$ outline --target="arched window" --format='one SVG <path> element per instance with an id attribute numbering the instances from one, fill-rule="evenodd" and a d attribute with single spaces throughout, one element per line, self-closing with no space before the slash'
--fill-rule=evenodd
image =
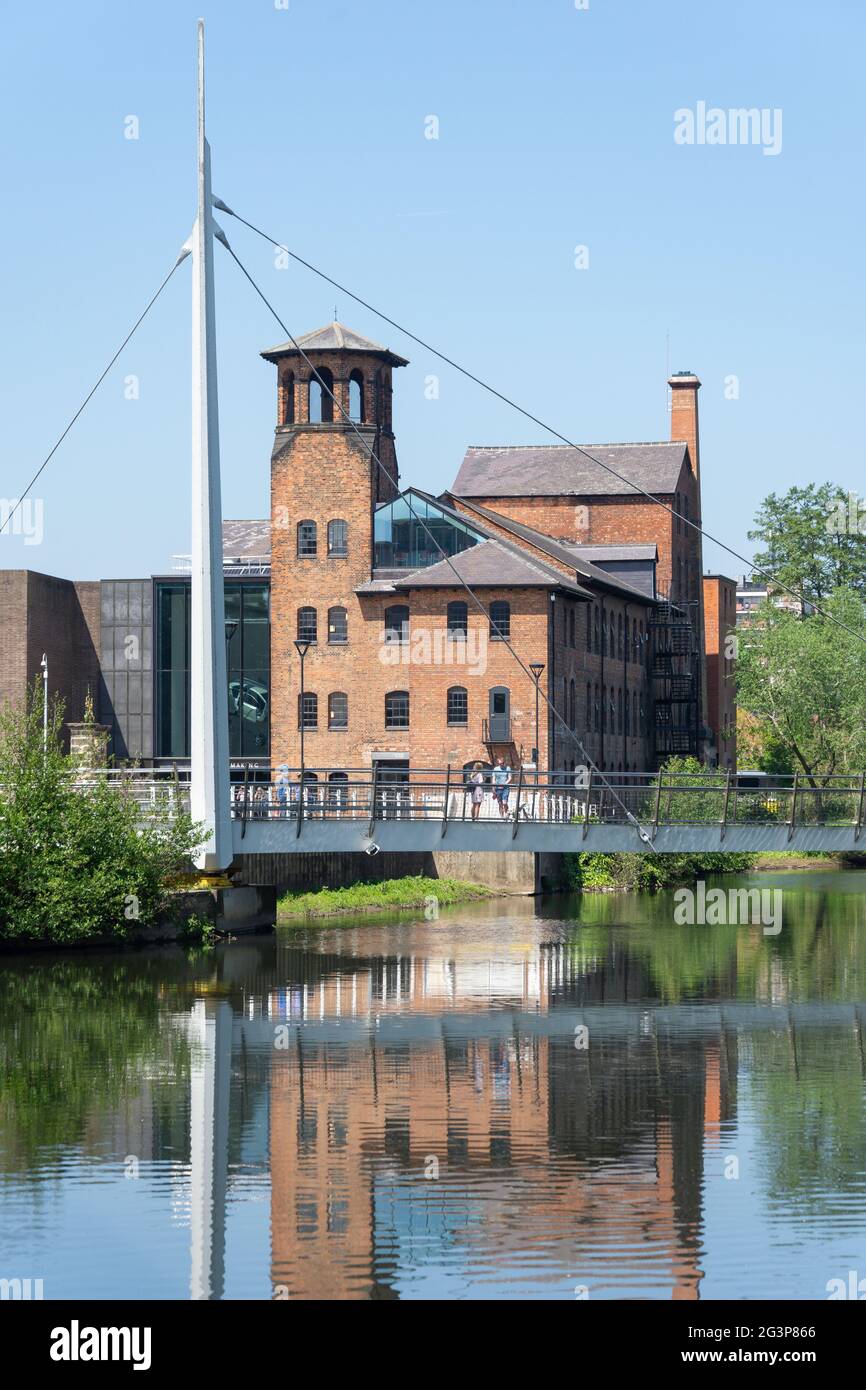
<path id="1" fill-rule="evenodd" d="M 635 663 L 639 663 L 640 659 L 637 641 L 637 619 L 632 619 L 632 649 L 633 659 Z"/>
<path id="2" fill-rule="evenodd" d="M 591 684 L 587 681 L 586 688 L 586 709 L 585 713 L 586 719 L 586 729 L 588 733 L 592 730 L 592 695 Z"/>
<path id="3" fill-rule="evenodd" d="M 295 419 L 295 380 L 294 373 L 288 371 L 283 378 L 282 384 L 283 388 L 283 401 L 282 424 L 286 425 L 294 423 Z"/>
<path id="4" fill-rule="evenodd" d="M 410 700 L 409 691 L 389 691 L 385 696 L 385 728 L 390 729 L 409 729 Z"/>
<path id="5" fill-rule="evenodd" d="M 601 732 L 606 733 L 608 725 L 607 710 L 607 688 L 605 684 L 602 686 L 601 707 Z"/>
<path id="6" fill-rule="evenodd" d="M 569 643 L 572 648 L 576 648 L 576 615 L 574 606 L 572 605 L 569 615 Z"/>
<path id="7" fill-rule="evenodd" d="M 624 696 L 624 734 L 627 739 L 630 735 L 630 696 L 627 687 Z"/>
<path id="8" fill-rule="evenodd" d="M 297 640 L 313 643 L 317 643 L 317 610 L 312 607 L 300 607 L 297 612 Z"/>
<path id="9" fill-rule="evenodd" d="M 351 372 L 349 380 L 349 416 L 351 421 L 361 424 L 364 420 L 364 378 L 360 370 L 355 369 Z"/>
<path id="10" fill-rule="evenodd" d="M 297 553 L 299 557 L 315 557 L 317 553 L 317 523 L 312 520 L 305 519 L 297 523 Z"/>
<path id="11" fill-rule="evenodd" d="M 348 631 L 347 610 L 343 607 L 338 606 L 328 609 L 328 644 L 346 644 L 348 640 Z"/>
<path id="12" fill-rule="evenodd" d="M 327 536 L 329 557 L 343 557 L 347 555 L 347 543 L 348 531 L 347 522 L 342 519 L 334 519 L 328 522 Z"/>
<path id="13" fill-rule="evenodd" d="M 641 653 L 641 660 L 644 664 L 647 659 L 647 654 L 645 649 L 644 634 L 644 628 L 643 619 L 639 623 L 639 649 Z"/>
<path id="14" fill-rule="evenodd" d="M 623 730 L 623 693 L 622 688 L 618 688 L 617 693 L 617 733 L 622 736 Z"/>
<path id="15" fill-rule="evenodd" d="M 468 630 L 468 606 L 466 602 L 460 601 L 448 602 L 447 609 L 447 629 L 450 636 L 459 639 L 466 638 Z"/>
<path id="16" fill-rule="evenodd" d="M 599 689 L 598 683 L 594 685 L 594 729 L 596 733 L 600 731 L 600 712 Z"/>
<path id="17" fill-rule="evenodd" d="M 306 730 L 317 728 L 318 718 L 318 702 L 316 694 L 305 691 L 303 697 L 298 694 L 298 727 Z"/>
<path id="18" fill-rule="evenodd" d="M 606 610 L 602 610 L 601 627 L 602 644 L 601 649 L 602 654 L 608 655 L 608 616 Z"/>
<path id="19" fill-rule="evenodd" d="M 447 690 L 447 722 L 449 726 L 466 726 L 468 722 L 468 693 L 465 687 L 459 686 L 453 686 Z"/>
<path id="20" fill-rule="evenodd" d="M 623 659 L 623 618 L 621 612 L 617 619 L 617 654 L 619 659 Z"/>
<path id="21" fill-rule="evenodd" d="M 343 692 L 334 692 L 329 695 L 328 702 L 328 724 L 329 730 L 343 730 L 348 728 L 348 695 Z"/>
<path id="22" fill-rule="evenodd" d="M 594 606 L 594 650 L 596 654 L 601 654 L 600 623 L 600 611 L 598 605 Z"/>
<path id="23" fill-rule="evenodd" d="M 408 642 L 409 636 L 410 613 L 408 605 L 391 605 L 384 610 L 384 641 L 389 642 Z"/>
<path id="24" fill-rule="evenodd" d="M 333 385 L 333 375 L 327 367 L 321 367 L 312 373 L 309 383 L 309 409 L 308 418 L 311 423 L 332 423 L 334 418 Z"/>
<path id="25" fill-rule="evenodd" d="M 572 731 L 576 729 L 576 689 L 575 680 L 571 678 L 569 688 L 569 717 L 568 719 L 569 727 Z"/>
<path id="26" fill-rule="evenodd" d="M 586 623 L 586 648 L 587 652 L 592 652 L 592 611 L 587 603 L 584 608 Z"/>
<path id="27" fill-rule="evenodd" d="M 499 600 L 493 602 L 490 607 L 490 640 L 509 640 L 511 635 L 510 628 L 510 605 L 507 601 Z"/>

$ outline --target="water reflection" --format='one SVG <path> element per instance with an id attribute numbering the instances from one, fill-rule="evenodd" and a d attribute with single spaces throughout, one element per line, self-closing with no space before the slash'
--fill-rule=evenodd
<path id="1" fill-rule="evenodd" d="M 187 958 L 181 950 L 6 960 L 0 974 L 0 1180 L 5 1217 L 0 1234 L 0 1277 L 45 1277 L 45 1296 L 346 1298 L 493 1297 L 824 1297 L 826 1281 L 865 1264 L 866 1194 L 863 1027 L 866 1020 L 865 875 L 836 875 L 807 892 L 786 892 L 785 927 L 778 939 L 753 928 L 673 927 L 665 899 L 596 899 L 535 909 L 515 900 L 461 910 L 434 923 L 361 924 L 255 940 Z"/>

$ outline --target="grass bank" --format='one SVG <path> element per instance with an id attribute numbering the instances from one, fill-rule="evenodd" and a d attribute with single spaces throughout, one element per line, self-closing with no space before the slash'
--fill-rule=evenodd
<path id="1" fill-rule="evenodd" d="M 371 883 L 360 883 L 337 889 L 324 888 L 306 892 L 290 890 L 279 899 L 277 909 L 278 921 L 350 913 L 399 910 L 424 909 L 435 903 L 440 907 L 449 906 L 496 896 L 495 890 L 482 885 L 445 878 L 432 878 L 416 876 Z"/>

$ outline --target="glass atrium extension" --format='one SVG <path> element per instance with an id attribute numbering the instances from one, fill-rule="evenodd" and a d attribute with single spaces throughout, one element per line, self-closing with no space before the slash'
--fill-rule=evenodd
<path id="1" fill-rule="evenodd" d="M 437 564 L 446 556 L 451 557 L 477 544 L 480 538 L 473 529 L 423 495 L 410 491 L 411 505 L 404 496 L 378 508 L 374 517 L 375 568 L 412 570 Z"/>

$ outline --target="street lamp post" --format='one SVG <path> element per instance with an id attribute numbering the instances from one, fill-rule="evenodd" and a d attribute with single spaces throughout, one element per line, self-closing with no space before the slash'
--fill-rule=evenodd
<path id="1" fill-rule="evenodd" d="M 536 782 L 538 777 L 540 754 L 539 693 L 540 676 L 545 668 L 544 663 L 534 662 L 529 664 L 535 683 L 535 741 L 534 760 L 536 771 Z"/>
<path id="2" fill-rule="evenodd" d="M 541 675 L 544 669 L 544 663 L 532 662 L 529 667 L 535 681 L 535 746 L 534 753 L 535 775 L 535 786 L 536 790 L 533 794 L 533 802 L 532 813 L 534 819 L 536 811 L 535 800 L 539 783 L 540 745 L 539 700 L 540 692 L 539 685 Z"/>
<path id="3" fill-rule="evenodd" d="M 41 661 L 42 676 L 43 682 L 43 755 L 47 758 L 48 732 L 48 665 L 47 654 L 43 654 Z"/>
<path id="4" fill-rule="evenodd" d="M 300 658 L 299 730 L 300 734 L 300 781 L 298 801 L 298 827 L 297 832 L 299 835 L 303 814 L 303 806 L 305 787 L 305 752 L 304 667 L 305 658 L 311 641 L 303 639 L 296 639 L 294 643 Z"/>

